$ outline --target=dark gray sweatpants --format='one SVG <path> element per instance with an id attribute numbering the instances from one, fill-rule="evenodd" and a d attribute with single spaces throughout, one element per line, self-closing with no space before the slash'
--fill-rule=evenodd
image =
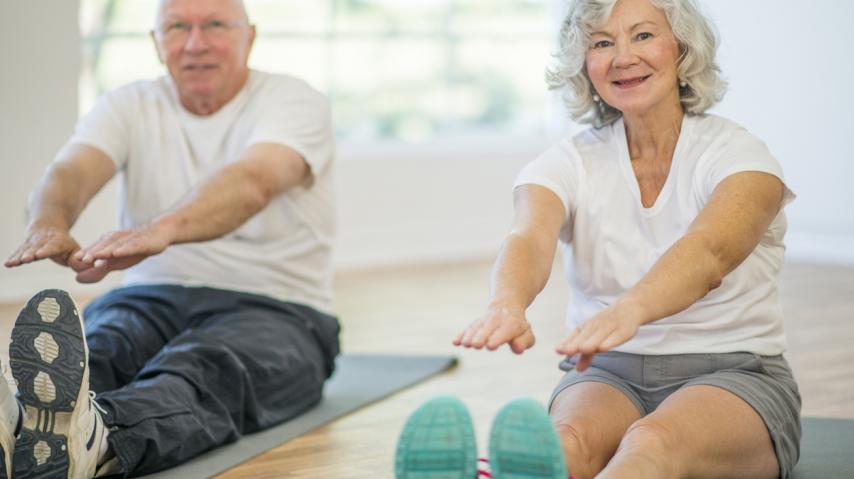
<path id="1" fill-rule="evenodd" d="M 303 305 L 282 302 L 267 297 L 209 288 L 159 285 L 118 288 L 95 300 L 84 311 L 86 338 L 89 346 L 90 390 L 97 392 L 97 401 L 107 411 L 105 422 L 111 429 L 108 440 L 128 476 L 142 475 L 171 467 L 214 447 L 237 440 L 242 434 L 261 430 L 299 415 L 319 402 L 324 381 L 331 375 L 338 350 L 338 319 Z"/>

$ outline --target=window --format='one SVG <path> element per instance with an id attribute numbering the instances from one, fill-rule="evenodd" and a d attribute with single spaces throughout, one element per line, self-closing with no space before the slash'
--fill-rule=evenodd
<path id="1" fill-rule="evenodd" d="M 545 134 L 548 106 L 554 103 L 555 95 L 547 91 L 543 76 L 556 38 L 556 22 L 550 14 L 552 0 L 245 0 L 250 17 L 259 31 L 250 61 L 252 68 L 291 74 L 304 78 L 332 99 L 338 138 L 347 141 L 374 141 L 397 140 L 416 142 L 443 138 L 491 136 L 520 137 Z M 84 53 L 81 80 L 81 111 L 87 111 L 99 93 L 131 81 L 163 74 L 149 36 L 158 0 L 82 0 L 81 19 Z"/>

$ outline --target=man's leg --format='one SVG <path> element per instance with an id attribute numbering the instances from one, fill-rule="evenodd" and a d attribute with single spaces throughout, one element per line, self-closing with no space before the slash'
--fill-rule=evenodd
<path id="1" fill-rule="evenodd" d="M 703 385 L 694 385 L 678 390 L 662 403 L 655 412 L 632 424 L 612 460 L 599 478 L 678 478 L 682 477 L 775 478 L 780 474 L 774 448 L 768 430 L 759 414 L 746 402 L 734 394 L 718 387 Z"/>
<path id="2" fill-rule="evenodd" d="M 145 364 L 171 339 L 179 334 L 187 326 L 186 313 L 182 310 L 186 302 L 186 288 L 172 285 L 155 285 L 151 286 L 134 286 L 113 290 L 97 299 L 85 308 L 84 315 L 87 342 L 89 348 L 90 388 L 97 393 L 117 389 L 132 381 Z"/>
<path id="3" fill-rule="evenodd" d="M 124 470 L 138 475 L 171 467 L 213 447 L 236 440 L 242 434 L 271 426 L 300 414 L 318 402 L 337 350 L 337 320 L 305 307 L 278 302 L 256 296 L 199 288 L 190 299 L 198 308 L 191 316 L 201 319 L 166 344 L 143 368 L 132 382 L 117 390 L 100 394 L 98 399 L 107 411 L 107 423 L 112 426 L 109 441 Z"/>

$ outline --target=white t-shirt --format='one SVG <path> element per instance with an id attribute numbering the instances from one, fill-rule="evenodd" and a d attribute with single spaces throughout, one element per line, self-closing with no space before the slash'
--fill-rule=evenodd
<path id="1" fill-rule="evenodd" d="M 119 219 L 122 229 L 145 223 L 179 202 L 190 190 L 227 164 L 236 161 L 249 146 L 262 142 L 286 145 L 299 153 L 310 167 L 314 180 L 286 192 L 233 232 L 212 241 L 170 246 L 162 254 L 148 258 L 128 270 L 124 284 L 174 284 L 211 287 L 261 294 L 281 300 L 305 304 L 326 312 L 331 310 L 331 249 L 336 231 L 332 173 L 334 146 L 329 103 L 324 96 L 295 77 L 252 71 L 239 94 L 211 116 L 196 116 L 182 107 L 173 81 L 167 75 L 153 81 L 135 82 L 101 96 L 94 109 L 79 121 L 71 142 L 90 145 L 108 154 L 121 175 L 119 198 Z"/>
<path id="2" fill-rule="evenodd" d="M 566 275 L 572 291 L 568 311 L 568 325 L 571 330 L 609 305 L 641 279 L 665 251 L 686 233 L 689 226 L 708 201 L 715 187 L 727 176 L 744 171 L 766 172 L 783 180 L 782 169 L 763 143 L 737 124 L 713 115 L 685 116 L 667 179 L 655 203 L 649 208 L 642 207 L 639 186 L 632 168 L 622 119 L 600 129 L 590 129 L 557 144 L 524 168 L 515 185 L 536 184 L 552 190 L 563 203 L 567 216 L 560 233 L 560 243 L 566 258 Z M 636 336 L 614 350 L 638 354 L 718 353 L 740 351 L 771 355 L 782 353 L 786 347 L 777 278 L 784 254 L 783 238 L 787 225 L 782 208 L 756 248 L 737 268 L 723 278 L 722 284 L 684 311 L 642 326 Z M 793 200 L 794 194 L 786 188 L 783 204 Z"/>

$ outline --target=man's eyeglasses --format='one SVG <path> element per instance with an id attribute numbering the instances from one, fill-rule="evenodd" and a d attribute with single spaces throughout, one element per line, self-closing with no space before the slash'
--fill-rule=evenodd
<path id="1" fill-rule="evenodd" d="M 234 28 L 244 26 L 244 22 L 229 22 L 218 20 L 212 20 L 197 24 L 178 21 L 169 23 L 155 31 L 160 34 L 168 41 L 184 41 L 189 37 L 192 32 L 193 28 L 198 27 L 202 34 L 208 38 L 213 38 L 224 37 Z"/>

